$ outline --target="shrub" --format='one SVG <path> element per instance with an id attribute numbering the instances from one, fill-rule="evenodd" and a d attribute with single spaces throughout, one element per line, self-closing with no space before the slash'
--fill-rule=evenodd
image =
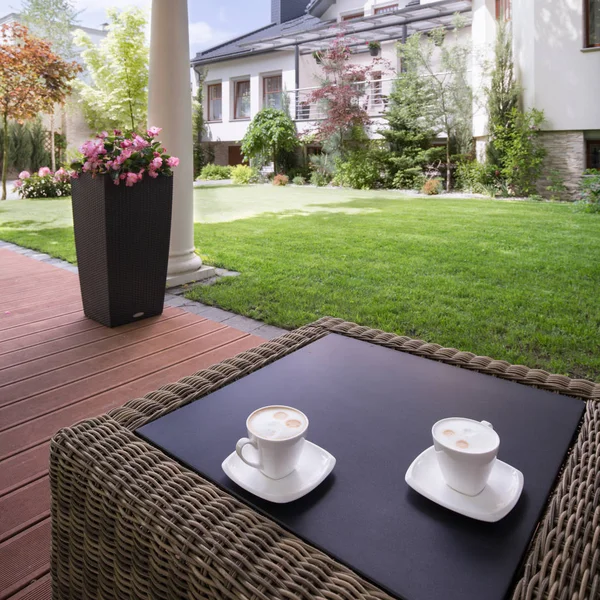
<path id="1" fill-rule="evenodd" d="M 283 174 L 279 174 L 274 177 L 273 181 L 273 185 L 276 186 L 284 186 L 288 185 L 289 181 L 289 177 Z"/>
<path id="2" fill-rule="evenodd" d="M 70 176 L 68 172 L 61 168 L 54 174 L 46 167 L 41 167 L 39 172 L 31 175 L 26 171 L 21 172 L 18 179 L 15 184 L 15 188 L 21 198 L 51 198 L 71 196 L 71 185 Z"/>
<path id="3" fill-rule="evenodd" d="M 579 189 L 580 193 L 579 195 L 580 199 L 575 204 L 576 210 L 593 213 L 600 213 L 600 170 L 590 169 L 585 172 L 580 182 Z"/>
<path id="4" fill-rule="evenodd" d="M 385 168 L 381 168 L 384 164 L 385 156 L 380 148 L 374 147 L 369 147 L 365 149 L 356 150 L 349 154 L 345 161 L 337 163 L 336 178 L 340 185 L 357 189 L 372 189 L 383 186 L 385 175 Z"/>
<path id="5" fill-rule="evenodd" d="M 231 169 L 231 178 L 234 184 L 241 185 L 246 185 L 252 183 L 256 178 L 256 173 L 254 169 L 247 165 L 240 164 L 236 166 Z"/>
<path id="6" fill-rule="evenodd" d="M 549 193 L 550 200 L 555 201 L 560 201 L 564 193 L 568 191 L 563 178 L 559 170 L 553 169 L 549 175 L 549 185 L 545 188 Z"/>
<path id="7" fill-rule="evenodd" d="M 544 112 L 535 109 L 522 113 L 515 107 L 509 115 L 509 121 L 505 124 L 496 126 L 495 130 L 494 147 L 500 158 L 499 162 L 501 175 L 505 181 L 509 192 L 513 195 L 522 195 L 527 196 L 536 192 L 536 183 L 540 176 L 546 151 L 541 144 L 538 133 L 540 127 L 544 120 Z"/>
<path id="8" fill-rule="evenodd" d="M 429 195 L 437 195 L 441 193 L 443 189 L 442 181 L 438 178 L 434 178 L 432 179 L 428 179 L 424 184 L 420 192 Z"/>
<path id="9" fill-rule="evenodd" d="M 421 167 L 411 167 L 403 170 L 399 170 L 394 176 L 392 182 L 392 187 L 396 189 L 407 189 L 420 190 L 426 181 L 426 178 Z"/>
<path id="10" fill-rule="evenodd" d="M 304 186 L 306 183 L 306 179 L 302 176 L 297 176 L 293 178 L 292 183 L 295 185 L 300 186 Z"/>
<path id="11" fill-rule="evenodd" d="M 319 187 L 326 186 L 331 182 L 331 178 L 324 174 L 318 171 L 314 171 L 311 175 L 310 182 L 311 184 Z"/>
<path id="12" fill-rule="evenodd" d="M 232 176 L 232 167 L 228 166 L 224 166 L 212 164 L 209 164 L 203 167 L 198 178 L 200 180 L 221 180 L 230 179 Z"/>

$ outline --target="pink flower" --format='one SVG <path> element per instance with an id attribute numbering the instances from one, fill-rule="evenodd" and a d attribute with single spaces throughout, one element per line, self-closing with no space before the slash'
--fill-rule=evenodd
<path id="1" fill-rule="evenodd" d="M 155 137 L 159 135 L 162 130 L 163 129 L 155 126 L 151 126 L 147 131 L 147 133 L 149 137 Z"/>
<path id="2" fill-rule="evenodd" d="M 126 174 L 126 186 L 130 187 L 134 185 L 139 179 L 138 174 L 130 172 Z"/>
<path id="3" fill-rule="evenodd" d="M 162 165 L 163 163 L 163 159 L 161 157 L 157 157 L 152 160 L 150 164 L 150 168 L 158 170 Z"/>
<path id="4" fill-rule="evenodd" d="M 115 136 L 120 136 L 122 135 L 122 131 L 117 129 L 113 129 L 115 130 L 113 131 Z"/>
<path id="5" fill-rule="evenodd" d="M 28 179 L 31 176 L 29 172 L 27 171 L 22 171 L 19 175 L 19 179 L 22 180 Z"/>
<path id="6" fill-rule="evenodd" d="M 133 141 L 133 147 L 137 149 L 141 149 L 149 146 L 150 145 L 148 141 L 144 140 L 141 136 L 137 135 L 136 135 Z"/>
<path id="7" fill-rule="evenodd" d="M 170 157 L 169 159 L 168 157 L 167 164 L 168 166 L 173 168 L 178 166 L 180 162 L 180 159 L 176 157 Z"/>
<path id="8" fill-rule="evenodd" d="M 24 182 L 20 180 L 16 180 L 14 185 L 16 189 L 22 187 L 23 183 Z"/>
<path id="9" fill-rule="evenodd" d="M 108 133 L 106 131 L 102 131 L 101 133 L 97 135 L 97 138 L 102 139 L 104 139 L 108 137 Z"/>
<path id="10" fill-rule="evenodd" d="M 131 141 L 132 140 L 126 139 L 121 142 L 121 147 L 123 148 L 127 148 L 133 145 L 133 142 Z"/>
<path id="11" fill-rule="evenodd" d="M 73 170 L 72 172 L 71 170 L 70 176 L 75 179 L 79 178 L 79 173 L 78 175 L 77 171 Z"/>
<path id="12" fill-rule="evenodd" d="M 54 176 L 55 180 L 59 182 L 64 181 L 65 181 L 69 178 L 69 174 L 65 171 L 65 169 L 61 167 L 61 168 L 57 170 Z"/>
<path id="13" fill-rule="evenodd" d="M 43 177 L 51 174 L 52 173 L 49 167 L 41 167 L 38 172 L 38 176 L 41 177 Z"/>
<path id="14" fill-rule="evenodd" d="M 152 169 L 151 169 L 148 171 L 148 175 L 153 178 L 157 178 L 158 176 L 158 172 Z"/>

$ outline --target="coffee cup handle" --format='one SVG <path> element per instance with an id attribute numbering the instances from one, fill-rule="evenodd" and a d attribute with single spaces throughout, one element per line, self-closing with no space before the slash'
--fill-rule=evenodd
<path id="1" fill-rule="evenodd" d="M 257 469 L 261 469 L 262 465 L 260 461 L 257 462 L 248 460 L 243 454 L 243 448 L 248 444 L 253 446 L 258 452 L 258 448 L 256 442 L 248 438 L 241 438 L 236 444 L 236 452 L 239 457 L 243 462 L 252 467 Z"/>

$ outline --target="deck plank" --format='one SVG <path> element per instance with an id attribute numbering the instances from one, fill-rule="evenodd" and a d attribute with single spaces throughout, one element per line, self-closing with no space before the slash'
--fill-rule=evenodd
<path id="1" fill-rule="evenodd" d="M 62 427 L 67 427 L 82 419 L 98 415 L 158 388 L 262 343 L 262 339 L 176 308 L 166 308 L 162 315 L 113 329 L 106 328 L 86 318 L 81 309 L 78 278 L 75 274 L 0 247 L 0 596 L 14 600 L 49 600 L 51 596 L 49 568 L 50 552 L 50 498 L 48 474 L 50 438 Z"/>
<path id="2" fill-rule="evenodd" d="M 42 577 L 49 571 L 49 553 L 51 541 L 51 532 L 50 519 L 48 518 L 0 545 L 0 600 L 8 598 L 13 594 L 28 586 L 32 580 Z"/>

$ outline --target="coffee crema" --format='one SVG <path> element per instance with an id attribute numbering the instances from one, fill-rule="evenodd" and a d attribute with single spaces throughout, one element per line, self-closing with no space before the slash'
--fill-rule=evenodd
<path id="1" fill-rule="evenodd" d="M 282 440 L 294 437 L 300 432 L 306 429 L 307 421 L 305 417 L 302 413 L 291 408 L 283 407 L 267 407 L 252 414 L 249 419 L 248 426 L 250 432 L 259 437 L 274 440 Z"/>
<path id="2" fill-rule="evenodd" d="M 450 448 L 453 448 L 465 452 L 479 453 L 491 451 L 496 447 L 499 441 L 497 433 L 492 429 L 487 426 L 480 423 L 464 419 L 451 419 L 440 422 L 434 430 L 434 437 L 441 443 Z"/>

